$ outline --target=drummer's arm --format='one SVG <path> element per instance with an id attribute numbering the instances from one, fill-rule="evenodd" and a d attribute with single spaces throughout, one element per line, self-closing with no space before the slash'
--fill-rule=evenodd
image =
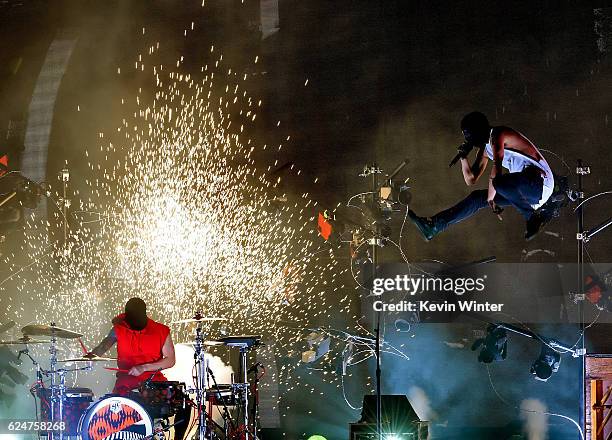
<path id="1" fill-rule="evenodd" d="M 128 374 L 135 376 L 139 376 L 144 373 L 162 370 L 173 367 L 175 364 L 175 354 L 174 345 L 171 336 L 168 335 L 162 347 L 162 358 L 155 362 L 135 366 L 131 368 Z"/>
<path id="2" fill-rule="evenodd" d="M 116 335 L 115 334 L 114 329 L 111 329 L 107 336 L 102 340 L 100 344 L 90 351 L 86 356 L 101 356 L 105 354 L 117 341 Z"/>

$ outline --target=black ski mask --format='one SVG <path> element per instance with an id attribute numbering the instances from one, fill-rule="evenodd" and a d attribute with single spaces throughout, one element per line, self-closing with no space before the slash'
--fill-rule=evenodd
<path id="1" fill-rule="evenodd" d="M 475 111 L 465 115 L 461 122 L 461 129 L 465 139 L 471 146 L 478 146 L 488 143 L 491 128 L 487 118 L 483 113 Z"/>
<path id="2" fill-rule="evenodd" d="M 146 304 L 142 299 L 138 298 L 132 298 L 125 304 L 125 320 L 128 325 L 131 329 L 139 331 L 145 329 L 148 319 L 146 313 Z"/>

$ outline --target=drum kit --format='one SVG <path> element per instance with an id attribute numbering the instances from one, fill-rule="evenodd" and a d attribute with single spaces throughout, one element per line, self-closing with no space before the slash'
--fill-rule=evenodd
<path id="1" fill-rule="evenodd" d="M 185 438 L 195 429 L 194 440 L 257 440 L 257 383 L 259 363 L 247 369 L 248 352 L 262 344 L 259 336 L 231 336 L 212 341 L 205 339 L 203 323 L 213 321 L 223 321 L 223 318 L 208 318 L 198 313 L 192 318 L 173 322 L 173 324 L 196 324 L 193 342 L 188 343 L 194 348 L 193 386 L 189 387 L 184 383 L 176 381 L 153 381 L 153 376 L 127 395 L 107 394 L 96 400 L 90 388 L 66 387 L 66 375 L 82 371 L 92 371 L 94 366 L 116 362 L 117 358 L 89 356 L 58 360 L 58 343 L 60 339 L 78 339 L 83 348 L 79 333 L 59 327 L 53 323 L 46 325 L 31 324 L 22 328 L 23 337 L 10 341 L 0 341 L 0 345 L 19 345 L 23 347 L 18 353 L 29 358 L 35 367 L 37 380 L 30 391 L 40 401 L 40 426 L 52 427 L 47 431 L 39 431 L 39 435 L 54 440 L 75 437 L 85 440 L 144 440 L 165 438 L 171 427 L 181 423 L 188 427 Z M 210 357 L 206 350 L 211 347 L 226 347 L 240 351 L 239 383 L 218 384 L 209 365 Z M 45 370 L 31 354 L 28 347 L 32 344 L 49 344 L 49 368 Z M 223 416 L 220 423 L 212 418 L 213 408 Z M 256 372 L 253 383 L 249 383 L 250 372 Z M 188 419 L 193 412 L 194 420 L 176 420 L 180 417 Z M 109 371 L 117 368 L 103 367 Z M 174 423 L 168 420 L 174 416 Z"/>

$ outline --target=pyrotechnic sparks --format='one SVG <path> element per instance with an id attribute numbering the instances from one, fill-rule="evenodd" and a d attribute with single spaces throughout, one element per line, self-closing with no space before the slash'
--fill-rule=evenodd
<path id="1" fill-rule="evenodd" d="M 55 222 L 29 220 L 19 258 L 8 256 L 10 284 L 19 293 L 8 300 L 7 317 L 45 323 L 52 322 L 84 334 L 89 346 L 97 342 L 109 328 L 111 320 L 129 297 L 138 296 L 146 300 L 152 317 L 166 323 L 191 316 L 200 311 L 206 316 L 227 318 L 207 328 L 209 339 L 223 334 L 260 334 L 276 355 L 286 359 L 275 380 L 292 382 L 289 392 L 302 378 L 291 373 L 300 363 L 300 350 L 305 328 L 343 321 L 344 328 L 357 321 L 354 286 L 342 284 L 350 275 L 349 265 L 337 262 L 332 247 L 317 236 L 315 217 L 318 204 L 307 194 L 285 194 L 281 189 L 281 178 L 275 174 L 283 144 L 256 143 L 251 137 L 263 101 L 247 93 L 249 76 L 227 67 L 212 45 L 208 54 L 212 58 L 195 73 L 183 72 L 183 56 L 176 60 L 176 71 L 153 61 L 161 46 L 158 42 L 148 46 L 148 57 L 140 54 L 132 69 L 151 79 L 151 88 L 119 99 L 125 111 L 117 127 L 97 134 L 98 146 L 83 152 L 90 170 L 85 187 L 74 192 L 66 241 L 59 232 L 64 223 L 59 194 L 52 200 Z M 339 388 L 345 384 L 335 372 L 346 337 L 334 337 L 339 346 L 306 374 L 316 373 Z M 190 340 L 192 327 L 175 325 L 172 333 L 177 343 Z M 293 164 L 285 170 L 289 177 L 302 174 Z M 358 360 L 359 364 L 372 354 L 366 349 Z M 310 393 L 319 392 L 311 385 L 304 385 Z M 281 136 L 285 144 L 291 141 L 291 135 Z M 24 255 L 29 262 L 20 267 Z M 276 130 L 283 124 L 275 120 Z"/>

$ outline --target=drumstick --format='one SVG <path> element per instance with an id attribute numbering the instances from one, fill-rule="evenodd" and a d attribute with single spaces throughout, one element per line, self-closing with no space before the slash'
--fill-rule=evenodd
<path id="1" fill-rule="evenodd" d="M 78 342 L 79 342 L 84 355 L 89 353 L 88 349 L 86 347 L 83 342 L 81 338 L 78 338 Z"/>
<path id="2" fill-rule="evenodd" d="M 126 373 L 130 372 L 129 371 L 129 370 L 117 368 L 111 367 L 103 367 L 104 369 L 112 371 L 116 371 Z"/>

